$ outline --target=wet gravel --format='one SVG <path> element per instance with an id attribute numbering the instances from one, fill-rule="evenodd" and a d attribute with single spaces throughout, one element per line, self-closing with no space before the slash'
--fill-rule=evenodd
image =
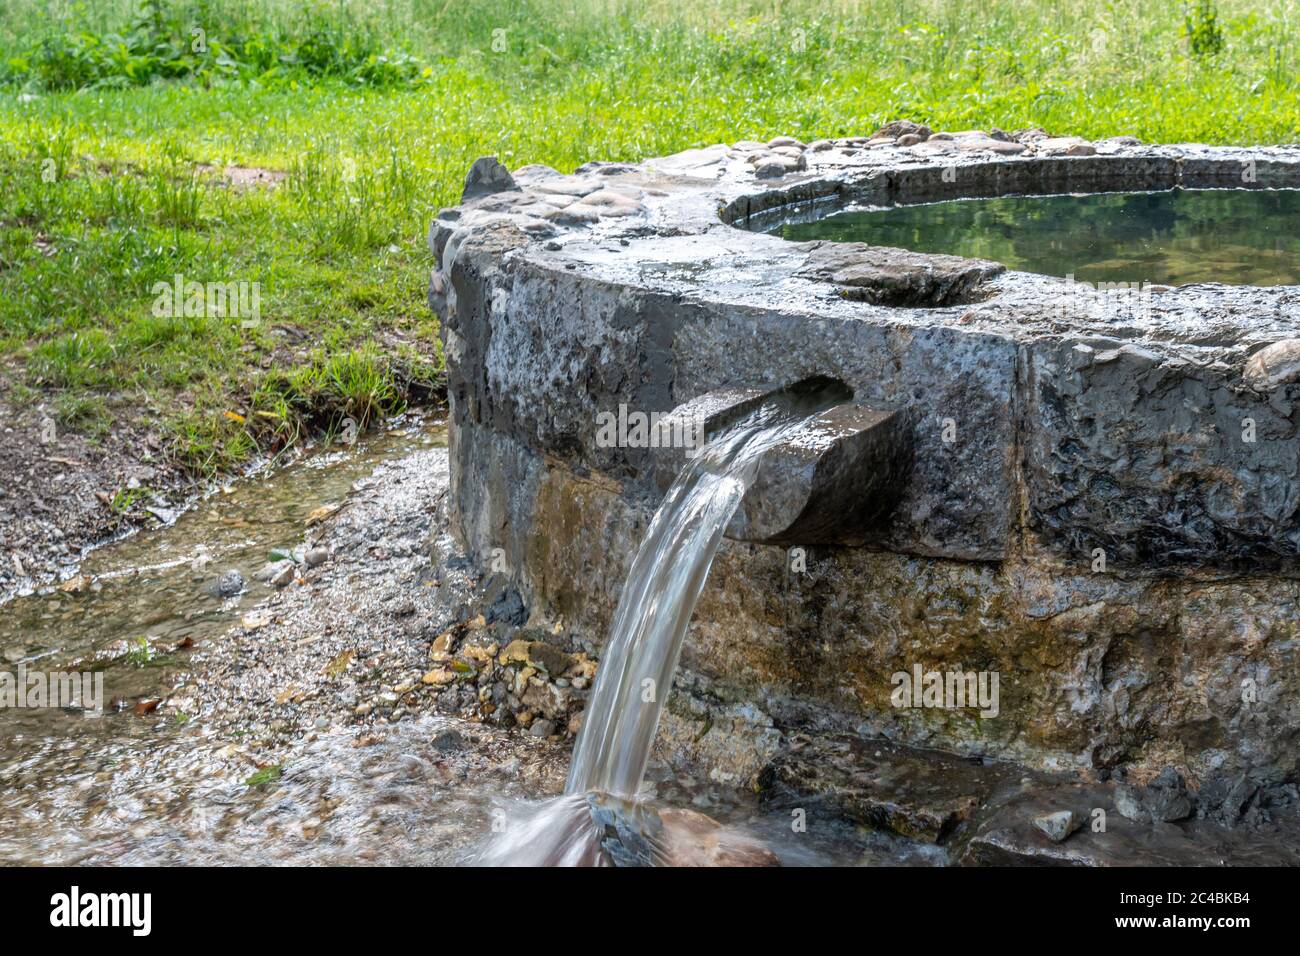
<path id="1" fill-rule="evenodd" d="M 42 733 L 25 726 L 11 740 L 0 766 L 6 797 L 0 804 L 0 861 L 34 863 L 453 863 L 474 854 L 502 801 L 525 801 L 561 791 L 569 757 L 566 744 L 437 712 L 440 688 L 423 684 L 432 640 L 463 614 L 475 581 L 467 575 L 446 582 L 432 579 L 428 542 L 446 538 L 447 449 L 425 446 L 380 464 L 336 505 L 318 510 L 307 523 L 291 582 L 240 611 L 237 625 L 197 642 L 154 708 L 86 721 L 65 717 Z"/>
<path id="2" fill-rule="evenodd" d="M 148 429 L 124 424 L 112 426 L 108 434 L 92 440 L 58 426 L 53 408 L 25 405 L 0 397 L 0 602 L 71 574 L 88 548 L 125 531 L 161 523 L 150 508 L 166 516 L 200 489 L 166 461 L 160 437 Z M 0 396 L 8 395 L 12 384 L 0 370 Z"/>

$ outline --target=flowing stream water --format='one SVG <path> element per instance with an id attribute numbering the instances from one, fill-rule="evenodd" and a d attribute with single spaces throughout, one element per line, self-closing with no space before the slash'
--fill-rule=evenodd
<path id="1" fill-rule="evenodd" d="M 280 780 L 250 787 L 252 743 L 279 712 L 278 706 L 248 707 L 250 723 L 236 734 L 219 721 L 113 709 L 98 720 L 57 708 L 0 709 L 0 864 L 294 864 L 607 863 L 612 850 L 627 849 L 634 861 L 673 861 L 660 823 L 689 807 L 705 811 L 737 845 L 758 838 L 786 863 L 936 863 L 930 850 L 833 820 L 794 840 L 786 808 L 760 805 L 756 797 L 646 761 L 690 617 L 723 532 L 763 451 L 788 434 L 802 416 L 788 407 L 764 409 L 721 437 L 690 461 L 665 499 L 636 558 L 588 705 L 590 718 L 573 758 L 566 795 L 553 798 L 564 781 L 563 755 L 506 730 L 434 715 L 403 719 L 367 745 L 345 718 L 289 748 Z M 0 605 L 0 646 L 8 667 L 102 670 L 108 697 L 128 699 L 163 696 L 181 674 L 202 678 L 237 623 L 276 592 L 253 576 L 271 552 L 293 550 L 313 512 L 348 504 L 366 543 L 392 547 L 394 534 L 422 535 L 407 516 L 429 523 L 430 488 L 415 479 L 445 467 L 445 428 L 417 425 L 239 482 L 198 504 L 172 525 L 118 541 L 91 554 L 79 571 L 90 583 L 74 591 L 52 588 Z M 400 577 L 428 563 L 413 553 L 408 557 L 342 558 L 338 587 L 364 605 L 378 586 L 401 592 Z M 226 600 L 207 593 L 204 584 L 229 567 L 243 571 L 248 589 Z M 448 754 L 436 742 L 450 728 L 469 739 L 468 749 Z M 351 629 L 373 627 L 374 613 L 342 621 L 338 641 L 352 642 Z M 508 826 L 485 850 L 481 839 L 504 819 Z M 222 706 L 239 691 L 208 689 Z M 391 646 L 404 649 L 421 639 L 403 633 Z M 299 642 L 319 641 L 336 639 L 312 629 Z M 324 615 L 328 600 L 308 604 Z M 374 520 L 386 528 L 373 542 Z"/>

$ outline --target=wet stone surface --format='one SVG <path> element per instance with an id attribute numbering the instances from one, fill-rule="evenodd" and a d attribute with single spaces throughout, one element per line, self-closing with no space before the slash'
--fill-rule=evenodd
<path id="1" fill-rule="evenodd" d="M 806 572 L 794 572 L 786 547 L 728 542 L 717 558 L 683 657 L 698 687 L 665 717 L 664 733 L 722 780 L 752 781 L 778 750 L 781 732 L 860 728 L 903 744 L 1022 763 L 1039 771 L 1153 776 L 1171 767 L 1195 790 L 1253 793 L 1293 784 L 1300 721 L 1289 703 L 1300 689 L 1295 659 L 1300 585 L 1300 394 L 1292 346 L 1300 337 L 1300 297 L 1295 286 L 1154 285 L 1139 298 L 1092 294 L 1059 278 L 894 248 L 785 240 L 762 231 L 848 205 L 878 206 L 997 196 L 1300 186 L 1300 149 L 1160 146 L 1123 136 L 1091 142 L 1042 130 L 937 131 L 903 120 L 870 134 L 805 143 L 791 137 L 711 146 L 634 164 L 587 164 L 568 176 L 537 165 L 512 172 L 513 186 L 439 213 L 428 238 L 437 260 L 429 300 L 443 318 L 452 414 L 450 525 L 476 567 L 502 556 L 503 573 L 533 614 L 562 621 L 575 634 L 604 634 L 633 551 L 663 492 L 666 454 L 632 443 L 597 442 L 600 414 L 624 408 L 662 414 L 717 390 L 774 388 L 813 375 L 831 376 L 852 388 L 854 402 L 910 413 L 912 463 L 893 513 L 854 547 L 805 545 Z M 890 676 L 918 665 L 1001 673 L 1003 704 L 996 717 L 890 705 Z M 564 222 L 543 209 L 596 211 Z M 602 212 L 618 194 L 620 215 Z"/>

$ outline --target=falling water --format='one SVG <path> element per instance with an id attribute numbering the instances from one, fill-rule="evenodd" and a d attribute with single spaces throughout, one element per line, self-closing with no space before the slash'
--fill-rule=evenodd
<path id="1" fill-rule="evenodd" d="M 790 437 L 809 415 L 844 397 L 840 393 L 793 391 L 770 400 L 699 450 L 680 472 L 654 516 L 632 564 L 613 621 L 573 755 L 564 797 L 544 804 L 493 841 L 480 859 L 483 864 L 578 865 L 602 862 L 601 841 L 606 828 L 594 819 L 603 807 L 632 804 L 642 781 L 665 699 L 670 691 L 688 625 L 726 528 L 755 476 L 762 453 Z"/>
<path id="2" fill-rule="evenodd" d="M 797 423 L 769 406 L 705 447 L 680 473 L 655 515 L 634 560 L 619 603 L 576 745 L 566 788 L 568 794 L 596 791 L 627 797 L 634 797 L 641 782 L 665 699 L 670 689 L 688 625 L 726 528 L 753 477 L 761 452 L 778 442 Z"/>

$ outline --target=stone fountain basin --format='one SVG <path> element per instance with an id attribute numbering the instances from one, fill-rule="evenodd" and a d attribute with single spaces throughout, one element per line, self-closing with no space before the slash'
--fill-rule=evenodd
<path id="1" fill-rule="evenodd" d="M 772 757 L 788 727 L 816 718 L 962 752 L 1000 754 L 1045 767 L 1188 767 L 1193 774 L 1253 773 L 1277 780 L 1294 770 L 1300 737 L 1296 652 L 1300 542 L 1300 288 L 1203 285 L 1154 288 L 1144 302 L 1078 294 L 1051 277 L 1007 270 L 996 263 L 851 244 L 788 242 L 755 230 L 812 204 L 921 202 L 972 196 L 1164 189 L 1300 187 L 1300 147 L 1145 146 L 1127 137 L 1090 143 L 1027 133 L 1016 140 L 967 133 L 719 145 L 635 164 L 589 163 L 570 176 L 536 164 L 509 172 L 490 159 L 474 164 L 462 206 L 440 212 L 429 235 L 437 259 L 429 301 L 441 318 L 449 371 L 453 520 L 467 548 L 481 558 L 500 553 L 538 618 L 560 618 L 578 634 L 601 635 L 660 487 L 661 449 L 599 446 L 596 415 L 619 407 L 664 412 L 716 389 L 774 386 L 816 373 L 838 377 L 869 407 L 908 409 L 913 460 L 895 509 L 856 547 L 813 548 L 807 574 L 791 574 L 785 548 L 737 544 L 723 548 L 688 642 L 686 691 L 665 726 L 665 747 L 689 752 L 723 778 L 746 779 Z M 890 674 L 917 663 L 1000 670 L 1004 699 L 999 717 L 889 707 Z"/>

